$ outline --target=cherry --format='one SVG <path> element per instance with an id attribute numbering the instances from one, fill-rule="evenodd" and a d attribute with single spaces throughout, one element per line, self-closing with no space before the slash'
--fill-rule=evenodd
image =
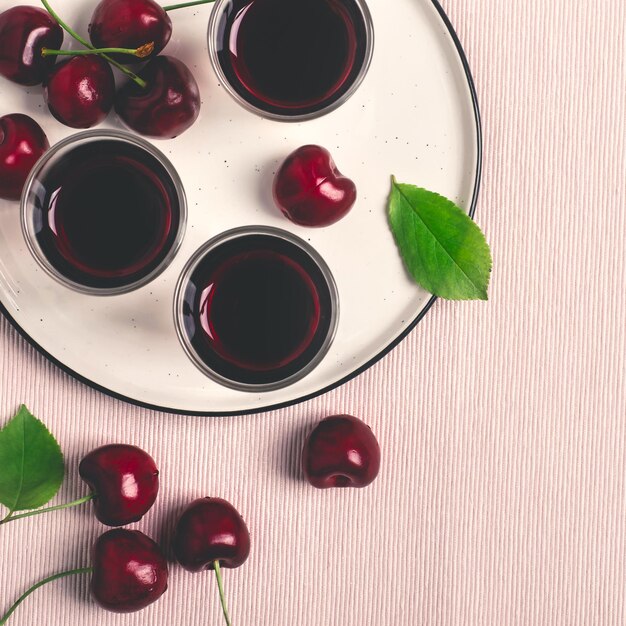
<path id="1" fill-rule="evenodd" d="M 220 498 L 205 497 L 195 500 L 188 505 L 177 522 L 173 543 L 176 559 L 188 571 L 197 572 L 207 569 L 213 569 L 217 560 L 222 567 L 235 568 L 243 564 L 248 557 L 250 549 L 250 538 L 248 529 L 242 517 L 230 503 Z"/>
<path id="2" fill-rule="evenodd" d="M 274 179 L 273 193 L 276 204 L 291 221 L 304 226 L 327 226 L 336 222 L 346 215 L 354 204 L 357 196 L 355 184 L 348 178 L 340 174 L 328 150 L 318 145 L 305 145 L 292 152 L 280 167 Z"/>
<path id="3" fill-rule="evenodd" d="M 151 56 L 156 56 L 169 42 L 172 32 L 172 22 L 165 10 L 153 0 L 102 0 L 97 6 L 93 14 L 89 28 L 90 38 L 95 48 L 137 48 L 149 42 L 154 42 L 155 48 Z M 113 54 L 112 57 L 121 62 L 126 63 L 140 62 L 140 60 Z"/>
<path id="4" fill-rule="evenodd" d="M 93 566 L 78 568 L 61 572 L 45 578 L 28 589 L 10 608 L 0 619 L 0 625 L 4 625 L 20 604 L 32 593 L 43 585 L 65 577 L 81 574 L 91 574 L 91 592 L 96 602 L 102 607 L 112 612 L 123 613 L 138 611 L 153 603 L 168 589 L 168 564 L 159 546 L 142 532 L 123 529 L 115 529 L 102 534 L 95 542 L 92 552 Z"/>
<path id="5" fill-rule="evenodd" d="M 248 529 L 242 517 L 230 503 L 220 498 L 205 497 L 192 501 L 185 509 L 176 524 L 173 541 L 173 548 L 177 561 L 188 571 L 197 572 L 207 569 L 214 569 L 216 576 L 222 609 L 227 626 L 231 626 L 222 583 L 221 567 L 236 568 L 243 564 L 248 557 L 250 549 L 250 538 Z"/>
<path id="6" fill-rule="evenodd" d="M 8 516 L 0 521 L 0 525 L 19 519 L 74 507 L 93 500 L 95 513 L 98 520 L 109 526 L 120 526 L 139 521 L 155 502 L 159 487 L 159 472 L 152 457 L 138 447 L 122 444 L 110 444 L 96 449 L 85 456 L 79 465 L 79 474 L 92 490 L 90 494 L 67 503 Z"/>
<path id="7" fill-rule="evenodd" d="M 175 138 L 193 125 L 199 115 L 201 103 L 199 89 L 195 79 L 185 64 L 171 56 L 159 56 L 149 62 L 138 75 L 148 84 L 144 90 L 131 80 L 118 91 L 115 103 L 115 110 L 126 125 L 140 134 L 157 138 Z"/>
<path id="8" fill-rule="evenodd" d="M 42 57 L 41 51 L 43 47 L 58 48 L 63 40 L 63 32 L 60 26 L 45 10 L 28 6 L 17 6 L 0 13 L 0 74 L 17 83 L 29 86 L 40 84 L 54 63 L 54 59 Z"/>
<path id="9" fill-rule="evenodd" d="M 113 105 L 115 93 L 115 83 L 113 73 L 108 62 L 98 56 L 91 56 L 77 56 L 67 61 L 58 63 L 52 70 L 45 83 L 44 97 L 53 116 L 62 123 L 73 128 L 88 128 L 103 122 Z"/>
<path id="10" fill-rule="evenodd" d="M 11 200 L 19 200 L 25 182 L 32 168 L 37 161 L 49 147 L 49 142 L 42 128 L 31 118 L 22 114 L 11 114 L 0 117 L 0 197 Z"/>
<path id="11" fill-rule="evenodd" d="M 94 598 L 99 605 L 110 611 L 123 613 L 141 610 L 158 599 L 167 590 L 168 576 L 168 567 L 167 562 L 158 545 L 142 532 L 123 529 L 113 529 L 98 537 L 93 549 L 93 574 L 91 582 L 91 591 Z"/>
<path id="12" fill-rule="evenodd" d="M 95 514 L 98 520 L 109 526 L 120 526 L 139 521 L 155 502 L 159 487 L 159 472 L 152 457 L 138 447 L 122 444 L 111 444 L 95 449 L 84 457 L 79 466 L 79 473 L 82 478 L 95 493 L 93 498 Z"/>
<path id="13" fill-rule="evenodd" d="M 336 415 L 327 418 L 318 423 L 305 442 L 302 460 L 303 471 L 308 481 L 315 487 L 322 489 L 334 487 L 365 487 L 375 479 L 379 471 L 380 463 L 380 450 L 379 445 L 369 426 L 354 416 L 348 415 Z"/>

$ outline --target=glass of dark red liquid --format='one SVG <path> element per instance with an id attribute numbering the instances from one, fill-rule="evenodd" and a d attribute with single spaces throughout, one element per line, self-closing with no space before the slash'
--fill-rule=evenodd
<path id="1" fill-rule="evenodd" d="M 182 273 L 177 286 L 174 301 L 174 314 L 178 336 L 185 351 L 201 371 L 221 384 L 244 391 L 272 390 L 284 387 L 302 378 L 317 366 L 329 349 L 336 331 L 339 313 L 338 293 L 332 274 L 323 259 L 309 244 L 290 233 L 273 227 L 250 226 L 227 231 L 207 242 L 191 258 Z"/>
<path id="2" fill-rule="evenodd" d="M 113 295 L 131 291 L 147 284 L 167 268 L 180 247 L 186 226 L 187 206 L 182 183 L 173 166 L 163 154 L 141 138 L 120 131 L 87 131 L 72 136 L 53 146 L 36 164 L 24 189 L 21 210 L 22 228 L 27 244 L 35 258 L 47 273 L 68 287 L 84 293 L 99 295 Z"/>
<path id="3" fill-rule="evenodd" d="M 224 88 L 244 107 L 267 118 L 283 121 L 301 121 L 321 116 L 339 107 L 355 92 L 365 77 L 372 57 L 374 40 L 372 17 L 364 0 L 217 0 L 210 19 L 208 37 L 209 51 L 213 66 Z"/>

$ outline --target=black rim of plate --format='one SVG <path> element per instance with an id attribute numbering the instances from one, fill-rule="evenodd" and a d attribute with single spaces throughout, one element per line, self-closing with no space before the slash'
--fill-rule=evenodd
<path id="1" fill-rule="evenodd" d="M 0 310 L 22 337 L 52 363 L 71 376 L 84 384 L 109 396 L 126 402 L 133 405 L 156 411 L 181 415 L 213 416 L 211 417 L 244 415 L 262 413 L 295 405 L 307 401 L 339 387 L 364 372 L 395 348 L 416 326 L 431 308 L 437 298 L 433 296 L 404 330 L 382 350 L 364 364 L 332 384 L 314 392 L 291 400 L 255 408 L 233 411 L 196 411 L 184 410 L 147 403 L 124 395 L 111 390 L 85 377 L 70 368 L 48 352 L 23 330 L 0 301 Z M 469 211 L 470 217 L 474 217 L 481 183 L 482 169 L 482 125 L 476 89 L 465 51 L 451 22 L 438 0 L 431 1 L 448 30 L 459 55 L 466 77 L 472 102 L 476 125 L 477 157 L 477 165 L 474 189 Z"/>

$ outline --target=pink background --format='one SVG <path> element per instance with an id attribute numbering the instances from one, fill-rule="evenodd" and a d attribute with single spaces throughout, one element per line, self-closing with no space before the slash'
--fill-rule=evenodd
<path id="1" fill-rule="evenodd" d="M 625 237 L 626 131 L 625 3 L 621 0 L 445 0 L 445 5 L 468 53 L 478 87 L 484 123 L 486 172 L 476 218 L 492 244 L 495 263 L 489 304 L 439 302 L 404 343 L 371 370 L 340 389 L 305 404 L 268 414 L 222 419 L 162 415 L 117 402 L 74 381 L 37 354 L 4 320 L 0 324 L 0 417 L 4 422 L 23 400 L 51 427 L 67 454 L 68 478 L 55 502 L 70 500 L 86 492 L 76 477 L 79 458 L 92 447 L 111 441 L 135 442 L 153 453 L 163 473 L 159 504 L 136 527 L 159 539 L 167 536 L 182 503 L 200 495 L 219 495 L 232 501 L 244 514 L 252 532 L 253 550 L 248 564 L 224 575 L 234 624 L 241 626 L 485 625 L 617 625 L 626 623 L 626 391 L 623 383 L 626 349 Z M 222 623 L 214 581 L 208 573 L 194 576 L 172 566 L 170 590 L 155 606 L 134 615 L 118 616 L 99 610 L 88 597 L 86 578 L 60 581 L 37 592 L 15 613 L 11 625 L 201 625 Z M 0 529 L 0 609 L 4 610 L 19 592 L 43 576 L 87 563 L 90 544 L 103 529 L 85 507 L 9 525 Z M 321 417 L 336 412 L 352 412 L 369 422 L 380 439 L 384 456 L 381 477 L 367 490 L 320 492 L 305 485 L 298 470 L 299 453 L 306 431 Z"/>

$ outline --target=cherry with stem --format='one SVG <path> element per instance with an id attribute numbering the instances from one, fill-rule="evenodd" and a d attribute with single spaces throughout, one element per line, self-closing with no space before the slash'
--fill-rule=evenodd
<path id="1" fill-rule="evenodd" d="M 10 521 L 76 506 L 94 500 L 94 512 L 98 520 L 108 526 L 120 526 L 139 521 L 154 504 L 159 490 L 159 472 L 153 458 L 143 450 L 135 446 L 124 444 L 109 444 L 92 450 L 79 463 L 79 474 L 91 490 L 90 494 L 68 503 L 30 511 L 16 515 L 11 511 L 0 523 L 4 524 Z M 128 480 L 135 487 L 131 490 L 127 489 Z"/>
<path id="2" fill-rule="evenodd" d="M 194 500 L 185 508 L 176 524 L 173 540 L 173 549 L 177 560 L 184 569 L 193 572 L 200 572 L 213 569 L 216 576 L 222 610 L 227 626 L 232 626 L 226 603 L 221 572 L 222 568 L 237 568 L 247 560 L 250 550 L 250 537 L 248 529 L 242 517 L 232 504 L 223 499 L 206 497 Z"/>
<path id="3" fill-rule="evenodd" d="M 124 529 L 114 529 L 101 534 L 93 545 L 91 566 L 72 569 L 52 575 L 38 582 L 21 595 L 18 599 L 0 619 L 0 626 L 3 626 L 21 603 L 36 590 L 46 584 L 65 577 L 87 573 L 91 574 L 90 589 L 92 597 L 98 605 L 109 611 L 119 613 L 128 613 L 138 611 L 157 601 L 167 591 L 169 570 L 166 559 L 157 543 L 141 532 Z"/>
<path id="4" fill-rule="evenodd" d="M 95 50 L 94 46 L 93 46 L 64 22 L 52 8 L 47 0 L 41 0 L 42 4 L 50 14 L 64 30 L 85 47 L 91 50 Z M 141 87 L 146 89 L 147 83 L 129 69 L 106 54 L 101 54 L 101 56 L 125 74 Z"/>
<path id="5" fill-rule="evenodd" d="M 42 48 L 41 53 L 42 57 L 57 56 L 84 56 L 88 55 L 123 54 L 140 58 L 145 58 L 152 54 L 154 47 L 154 43 L 150 42 L 135 49 L 123 48 L 99 48 L 79 50 L 55 50 L 46 48 Z"/>

